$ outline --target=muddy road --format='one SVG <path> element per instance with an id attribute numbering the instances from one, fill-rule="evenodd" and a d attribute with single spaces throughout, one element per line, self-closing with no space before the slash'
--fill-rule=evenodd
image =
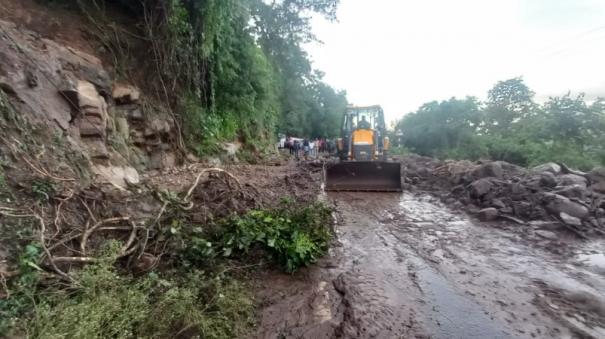
<path id="1" fill-rule="evenodd" d="M 548 239 L 549 232 L 529 238 L 495 224 L 480 223 L 459 212 L 447 208 L 428 195 L 372 193 L 331 193 L 325 198 L 334 200 L 338 209 L 337 242 L 330 254 L 316 265 L 293 276 L 272 273 L 265 277 L 266 285 L 262 290 L 263 310 L 257 338 L 594 338 L 605 338 L 605 242 L 580 242 L 573 239 Z"/>

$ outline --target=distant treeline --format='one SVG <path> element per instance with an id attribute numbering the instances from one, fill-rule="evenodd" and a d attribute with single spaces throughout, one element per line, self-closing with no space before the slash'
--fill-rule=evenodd
<path id="1" fill-rule="evenodd" d="M 549 161 L 559 161 L 581 169 L 586 169 L 605 164 L 605 99 L 600 98 L 592 102 L 587 102 L 582 94 L 573 96 L 569 93 L 560 97 L 552 97 L 542 105 L 534 102 L 534 93 L 526 86 L 521 78 L 515 78 L 499 82 L 488 92 L 488 102 L 481 102 L 472 96 L 462 99 L 452 98 L 446 101 L 435 101 L 424 104 L 416 111 L 406 115 L 395 124 L 395 132 L 400 135 L 405 147 L 415 153 L 442 158 L 503 160 L 524 166 L 530 166 Z"/>

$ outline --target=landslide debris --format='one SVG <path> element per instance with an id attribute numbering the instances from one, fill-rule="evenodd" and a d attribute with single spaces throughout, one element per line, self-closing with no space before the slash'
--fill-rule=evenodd
<path id="1" fill-rule="evenodd" d="M 529 225 L 538 228 L 564 228 L 583 238 L 605 235 L 605 168 L 596 168 L 587 173 L 573 170 L 562 164 L 548 163 L 528 169 L 500 161 L 485 161 L 473 162 L 465 160 L 458 161 L 450 160 L 442 161 L 426 157 L 413 155 L 401 159 L 407 189 L 428 191 L 439 196 L 443 202 L 476 215 L 481 221 L 491 221 L 502 219 L 522 225 Z"/>
<path id="2" fill-rule="evenodd" d="M 250 256 L 222 258 L 222 251 L 206 257 L 206 231 L 221 221 L 260 208 L 271 218 L 270 212 L 285 198 L 302 208 L 316 201 L 320 188 L 320 168 L 276 160 L 270 165 L 223 165 L 218 161 L 203 164 L 195 157 L 183 154 L 178 142 L 179 130 L 165 106 L 157 103 L 151 94 L 123 79 L 117 80 L 105 62 L 96 56 L 94 42 L 84 44 L 80 33 L 62 32 L 63 39 L 57 40 L 22 27 L 35 28 L 51 15 L 42 11 L 27 25 L 0 20 L 0 190 L 0 337 L 16 327 L 22 330 L 28 326 L 36 304 L 43 306 L 39 318 L 52 334 L 77 332 L 85 321 L 101 323 L 106 331 L 89 332 L 101 337 L 116 337 L 114 330 L 127 334 L 139 316 L 147 321 L 158 337 L 191 336 L 204 332 L 199 323 L 222 332 L 223 338 L 241 334 L 238 329 L 249 325 L 252 302 L 248 287 L 243 283 L 249 258 L 252 267 L 259 268 L 257 248 L 252 248 Z M 36 4 L 30 0 L 22 2 L 10 1 L 9 11 L 0 14 L 2 20 L 16 13 L 20 21 L 29 15 L 19 6 Z M 201 261 L 192 266 L 188 250 L 194 245 Z M 65 30 L 77 30 L 82 18 L 66 24 Z M 239 147 L 229 147 L 229 157 L 234 159 Z M 155 308 L 167 310 L 165 315 L 148 311 Z M 45 337 L 35 327 L 31 337 Z M 69 317 L 74 312 L 88 315 L 79 318 Z M 286 239 L 279 249 L 287 247 L 293 239 Z M 59 297 L 46 299 L 45 290 Z M 8 1 L 0 0 L 0 8 L 4 9 Z"/>

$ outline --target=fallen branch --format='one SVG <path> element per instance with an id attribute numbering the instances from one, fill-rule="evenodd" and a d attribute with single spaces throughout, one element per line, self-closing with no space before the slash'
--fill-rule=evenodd
<path id="1" fill-rule="evenodd" d="M 40 225 L 40 233 L 39 238 L 40 244 L 45 254 L 49 258 L 49 262 L 53 270 L 63 279 L 68 281 L 73 282 L 73 278 L 58 268 L 52 259 L 52 256 L 46 244 L 45 234 L 46 230 L 46 226 L 43 218 L 33 212 L 29 214 L 16 214 L 5 212 L 8 210 L 13 211 L 17 211 L 16 209 L 1 207 L 0 210 L 0 214 L 11 217 L 22 218 L 32 217 L 38 220 Z"/>
<path id="2" fill-rule="evenodd" d="M 102 220 L 98 222 L 90 228 L 87 229 L 82 235 L 80 246 L 81 252 L 84 256 L 86 253 L 86 247 L 88 239 L 95 231 L 97 229 L 105 224 L 109 223 L 113 223 L 123 221 L 127 221 L 131 219 L 128 217 L 113 217 L 115 218 L 110 218 Z"/>
<path id="3" fill-rule="evenodd" d="M 42 167 L 38 168 L 29 161 L 25 155 L 22 155 L 21 158 L 23 160 L 35 171 L 44 177 L 46 177 L 59 181 L 74 181 L 77 179 L 71 178 L 63 178 L 52 175 Z"/>
<path id="4" fill-rule="evenodd" d="M 189 202 L 189 200 L 193 192 L 198 185 L 199 185 L 200 177 L 206 173 L 213 172 L 217 172 L 225 174 L 231 178 L 237 183 L 240 188 L 241 184 L 239 180 L 232 174 L 225 170 L 218 168 L 209 168 L 202 170 L 198 175 L 194 183 L 188 191 L 184 199 L 185 202 Z"/>

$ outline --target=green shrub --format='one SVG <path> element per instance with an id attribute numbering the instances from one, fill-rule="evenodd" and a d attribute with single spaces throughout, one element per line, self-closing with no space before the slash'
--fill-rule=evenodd
<path id="1" fill-rule="evenodd" d="M 330 226 L 332 222 L 331 209 L 320 203 L 314 203 L 305 207 L 298 206 L 295 202 L 286 201 L 278 208 L 271 210 L 252 210 L 242 216 L 235 216 L 223 221 L 216 227 L 219 231 L 211 237 L 211 242 L 201 238 L 193 238 L 187 251 L 187 258 L 197 260 L 218 256 L 231 257 L 241 253 L 246 253 L 253 248 L 258 247 L 264 250 L 279 264 L 288 272 L 293 272 L 300 267 L 309 265 L 327 252 L 332 233 Z"/>
<path id="2" fill-rule="evenodd" d="M 39 201 L 49 201 L 52 196 L 54 195 L 55 191 L 55 187 L 52 181 L 45 179 L 37 179 L 32 182 L 31 187 L 31 192 L 34 197 Z"/>

